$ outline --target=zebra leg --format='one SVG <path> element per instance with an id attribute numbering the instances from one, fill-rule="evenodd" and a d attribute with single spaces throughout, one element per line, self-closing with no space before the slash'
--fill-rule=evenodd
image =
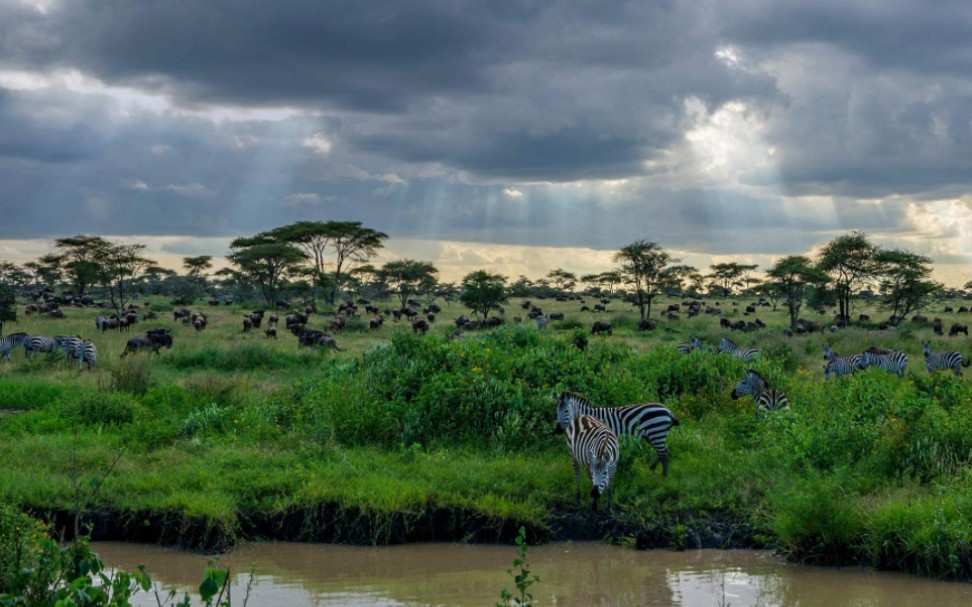
<path id="1" fill-rule="evenodd" d="M 573 459 L 573 465 L 575 477 L 576 489 L 576 504 L 579 506 L 581 502 L 580 483 L 581 485 L 580 471 L 579 462 L 575 459 Z"/>

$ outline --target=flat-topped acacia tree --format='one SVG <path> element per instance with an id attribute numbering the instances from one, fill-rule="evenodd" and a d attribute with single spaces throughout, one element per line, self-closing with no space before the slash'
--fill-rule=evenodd
<path id="1" fill-rule="evenodd" d="M 465 276 L 461 282 L 459 298 L 462 304 L 477 314 L 481 315 L 484 320 L 488 317 L 489 312 L 500 308 L 502 304 L 508 301 L 506 289 L 507 278 L 499 274 L 492 274 L 484 270 L 478 270 Z"/>

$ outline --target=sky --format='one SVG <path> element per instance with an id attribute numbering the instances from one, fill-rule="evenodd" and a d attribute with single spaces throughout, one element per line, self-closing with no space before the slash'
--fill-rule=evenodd
<path id="1" fill-rule="evenodd" d="M 658 243 L 683 262 L 700 267 L 731 260 L 768 266 L 782 255 L 813 254 L 828 240 L 857 228 L 885 247 L 903 247 L 932 257 L 938 280 L 960 286 L 972 276 L 972 2 L 877 0 L 737 0 L 524 2 L 232 0 L 0 0 L 0 258 L 23 262 L 48 252 L 54 238 L 86 232 L 149 245 L 150 254 L 170 266 L 186 255 L 226 255 L 229 240 L 300 220 L 356 220 L 390 235 L 379 262 L 405 257 L 433 261 L 447 281 L 479 268 L 536 278 L 557 267 L 584 274 L 609 270 L 615 250 L 640 238 Z"/>

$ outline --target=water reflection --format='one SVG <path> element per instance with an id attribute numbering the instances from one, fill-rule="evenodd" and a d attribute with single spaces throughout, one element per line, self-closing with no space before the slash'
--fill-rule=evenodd
<path id="1" fill-rule="evenodd" d="M 612 606 L 768 606 L 831 607 L 911 606 L 966 607 L 972 604 L 972 586 L 938 582 L 894 574 L 801 567 L 784 562 L 766 552 L 742 551 L 641 552 L 591 543 L 560 543 L 529 548 L 529 562 L 542 580 L 532 588 L 536 605 L 569 607 Z M 242 601 L 250 564 L 257 566 L 250 605 L 269 606 L 471 606 L 494 605 L 502 588 L 514 589 L 507 572 L 515 555 L 514 547 L 426 544 L 372 548 L 326 545 L 268 543 L 246 545 L 221 558 L 221 563 L 232 568 L 234 602 Z M 117 543 L 96 543 L 92 545 L 108 564 L 133 569 L 141 563 L 164 588 L 178 588 L 181 593 L 197 586 L 208 557 L 158 547 Z M 139 604 L 156 605 L 153 597 L 142 596 Z"/>

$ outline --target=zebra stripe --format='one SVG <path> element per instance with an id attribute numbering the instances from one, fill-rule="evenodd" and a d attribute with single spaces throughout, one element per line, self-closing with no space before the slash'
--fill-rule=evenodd
<path id="1" fill-rule="evenodd" d="M 51 353 L 60 347 L 60 342 L 65 338 L 61 336 L 30 336 L 23 344 L 25 351 L 25 357 L 30 358 L 33 352 Z"/>
<path id="2" fill-rule="evenodd" d="M 769 412 L 784 409 L 789 409 L 789 400 L 782 391 L 770 388 L 765 378 L 753 369 L 746 369 L 744 377 L 735 386 L 731 396 L 733 400 L 749 395 L 753 397 L 756 402 L 756 408 L 755 415 L 756 419 Z"/>
<path id="3" fill-rule="evenodd" d="M 27 333 L 19 332 L 0 337 L 0 359 L 5 356 L 8 361 L 12 363 L 11 353 L 14 348 L 22 346 L 29 337 Z"/>
<path id="4" fill-rule="evenodd" d="M 535 320 L 538 330 L 543 330 L 547 325 L 549 321 L 545 315 L 537 316 Z"/>
<path id="5" fill-rule="evenodd" d="M 932 353 L 930 342 L 923 342 L 923 349 L 926 369 L 929 373 L 933 373 L 935 369 L 950 370 L 957 376 L 962 376 L 961 366 L 969 367 L 972 361 L 968 362 L 963 360 L 962 354 L 956 351 L 948 351 L 937 353 Z"/>
<path id="6" fill-rule="evenodd" d="M 894 373 L 903 378 L 905 373 L 908 361 L 907 357 L 903 352 L 874 348 L 870 348 L 862 353 L 861 368 L 865 369 L 871 366 L 880 368 L 890 373 Z"/>
<path id="7" fill-rule="evenodd" d="M 89 371 L 93 370 L 97 359 L 97 350 L 94 344 L 91 340 L 75 338 L 70 349 L 66 349 L 65 352 L 69 359 L 77 360 L 78 366 L 80 372 L 83 363 L 87 363 Z"/>
<path id="8" fill-rule="evenodd" d="M 576 502 L 580 504 L 580 466 L 584 467 L 590 475 L 593 487 L 591 493 L 592 502 L 591 509 L 596 512 L 599 495 L 606 493 L 607 507 L 611 508 L 611 482 L 615 473 L 619 457 L 619 447 L 617 435 L 605 424 L 592 416 L 580 415 L 571 420 L 565 429 L 567 445 L 571 453 L 576 485 Z"/>
<path id="9" fill-rule="evenodd" d="M 824 359 L 828 361 L 824 368 L 825 377 L 828 381 L 832 373 L 838 378 L 843 376 L 852 374 L 861 368 L 861 364 L 862 354 L 856 354 L 845 356 L 841 356 L 825 345 L 823 354 Z"/>
<path id="10" fill-rule="evenodd" d="M 762 350 L 754 348 L 739 348 L 733 341 L 723 337 L 717 350 L 720 354 L 724 353 L 733 358 L 745 361 L 751 361 L 760 356 Z"/>
<path id="11" fill-rule="evenodd" d="M 672 426 L 678 426 L 679 422 L 668 408 L 660 403 L 642 403 L 619 407 L 596 407 L 586 398 L 570 392 L 564 392 L 559 395 L 554 394 L 557 404 L 557 421 L 558 431 L 564 431 L 574 418 L 581 415 L 594 417 L 608 426 L 617 436 L 628 435 L 638 437 L 648 441 L 656 452 L 657 458 L 650 468 L 653 472 L 661 462 L 663 475 L 667 475 L 669 456 L 667 448 L 667 433 Z"/>

